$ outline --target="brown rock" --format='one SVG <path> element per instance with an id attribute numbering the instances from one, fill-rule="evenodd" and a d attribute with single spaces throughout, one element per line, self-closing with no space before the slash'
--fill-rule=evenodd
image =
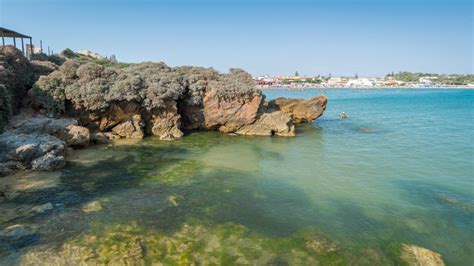
<path id="1" fill-rule="evenodd" d="M 113 128 L 112 131 L 118 135 L 118 136 L 126 138 L 132 138 L 139 139 L 144 137 L 144 134 L 141 127 L 134 121 L 129 120 L 124 122 L 123 122 Z"/>
<path id="2" fill-rule="evenodd" d="M 269 113 L 264 113 L 252 124 L 244 126 L 237 131 L 236 134 L 247 135 L 259 135 L 266 136 L 270 135 L 289 136 L 295 136 L 295 128 L 289 115 L 280 111 Z"/>
<path id="3" fill-rule="evenodd" d="M 319 95 L 321 96 L 316 96 L 308 100 L 302 99 L 296 99 L 278 98 L 269 102 L 268 105 L 270 110 L 279 110 L 290 115 L 294 123 L 299 123 L 312 122 L 318 118 L 322 115 L 326 107 L 327 103 L 327 97 L 323 95 Z"/>
<path id="4" fill-rule="evenodd" d="M 408 263 L 409 265 L 420 266 L 444 266 L 445 264 L 441 257 L 441 255 L 437 253 L 427 249 L 418 246 L 412 245 L 403 244 L 401 252 L 401 259 Z"/>
<path id="5" fill-rule="evenodd" d="M 225 133 L 234 132 L 243 126 L 251 124 L 257 119 L 257 115 L 264 97 L 260 93 L 255 93 L 249 97 L 244 97 L 232 99 L 227 99 L 221 98 L 215 93 L 217 92 L 212 90 L 207 92 L 204 98 L 203 104 L 204 128 L 212 130 L 218 129 L 220 131 Z"/>
<path id="6" fill-rule="evenodd" d="M 66 142 L 68 146 L 75 147 L 86 147 L 89 145 L 90 141 L 90 134 L 89 129 L 85 128 L 85 127 L 73 125 L 69 125 L 68 127 L 67 125 L 67 135 Z"/>
<path id="7" fill-rule="evenodd" d="M 183 136 L 183 132 L 180 130 L 181 122 L 181 117 L 178 111 L 176 102 L 172 101 L 167 104 L 165 108 L 153 110 L 146 115 L 148 123 L 147 124 L 147 133 L 151 135 L 157 136 L 161 140 L 172 140 L 180 138 Z"/>

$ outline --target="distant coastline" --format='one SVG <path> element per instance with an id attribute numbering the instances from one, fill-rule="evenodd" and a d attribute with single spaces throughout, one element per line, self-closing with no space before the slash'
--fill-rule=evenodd
<path id="1" fill-rule="evenodd" d="M 315 89 L 328 90 L 339 89 L 343 90 L 360 89 L 368 90 L 389 89 L 397 90 L 402 89 L 406 89 L 427 90 L 434 89 L 449 90 L 464 89 L 473 90 L 474 86 L 453 86 L 431 87 L 409 87 L 405 86 L 389 87 L 379 87 L 381 86 L 375 87 L 335 87 L 313 86 L 302 87 L 298 86 L 261 86 L 257 85 L 257 89 L 264 90 L 306 90 Z"/>

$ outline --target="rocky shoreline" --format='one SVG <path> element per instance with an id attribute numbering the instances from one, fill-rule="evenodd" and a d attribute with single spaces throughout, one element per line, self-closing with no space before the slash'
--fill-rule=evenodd
<path id="1" fill-rule="evenodd" d="M 19 51 L 10 46 L 0 47 L 1 82 L 2 94 L 0 98 L 4 107 L 1 111 L 0 129 L 4 131 L 0 136 L 0 146 L 4 152 L 0 155 L 0 175 L 6 175 L 18 169 L 51 170 L 59 169 L 65 166 L 65 158 L 68 149 L 84 148 L 93 143 L 105 143 L 112 139 L 129 138 L 140 139 L 150 135 L 162 140 L 173 140 L 181 138 L 184 130 L 214 130 L 229 134 L 268 136 L 295 136 L 295 125 L 314 121 L 322 115 L 326 107 L 327 98 L 321 95 L 308 100 L 281 98 L 267 102 L 263 94 L 256 88 L 251 76 L 243 70 L 233 69 L 226 75 L 209 68 L 185 67 L 171 68 L 162 63 L 143 63 L 124 66 L 120 65 L 104 66 L 91 61 L 87 62 L 70 59 L 65 55 L 61 60 L 28 61 Z"/>

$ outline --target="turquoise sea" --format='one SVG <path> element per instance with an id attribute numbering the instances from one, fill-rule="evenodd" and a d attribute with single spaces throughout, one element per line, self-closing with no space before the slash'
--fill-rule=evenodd
<path id="1" fill-rule="evenodd" d="M 147 265 L 159 261 L 169 264 L 186 265 L 192 264 L 311 265 L 400 265 L 400 245 L 405 244 L 416 245 L 439 253 L 448 265 L 473 265 L 474 256 L 474 91 L 449 89 L 372 89 L 282 90 L 264 90 L 267 100 L 278 97 L 307 98 L 323 93 L 330 98 L 325 114 L 314 123 L 298 127 L 296 138 L 230 136 L 214 132 L 190 132 L 181 140 L 170 142 L 148 139 L 140 141 L 120 141 L 75 152 L 70 158 L 66 169 L 56 173 L 25 173 L 42 184 L 28 189 L 12 200 L 0 203 L 0 211 L 9 214 L 0 219 L 0 228 L 20 223 L 33 229 L 29 236 L 14 240 L 0 237 L 0 264 L 61 261 L 59 257 L 78 258 L 90 263 L 142 262 Z M 28 209 L 51 202 L 53 209 L 32 214 Z M 346 112 L 349 119 L 339 120 L 340 112 Z"/>

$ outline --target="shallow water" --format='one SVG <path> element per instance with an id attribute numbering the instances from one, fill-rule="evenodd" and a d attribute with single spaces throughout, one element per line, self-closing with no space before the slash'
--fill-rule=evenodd
<path id="1" fill-rule="evenodd" d="M 307 90 L 303 91 L 271 90 L 263 91 L 269 99 L 280 97 L 307 98 L 324 92 L 330 99 L 325 115 L 312 124 L 300 126 L 296 137 L 235 137 L 213 132 L 192 132 L 179 141 L 167 142 L 151 139 L 140 141 L 119 141 L 111 145 L 98 146 L 76 152 L 69 158 L 68 166 L 62 172 L 43 174 L 27 173 L 35 178 L 50 180 L 0 204 L 3 216 L 0 220 L 1 228 L 18 223 L 32 228 L 32 233 L 19 239 L 0 239 L 0 263 L 61 262 L 60 257 L 78 257 L 89 262 L 121 263 L 142 259 L 147 263 L 158 261 L 177 264 L 201 263 L 234 264 L 389 264 L 399 264 L 399 248 L 402 243 L 413 244 L 438 252 L 449 265 L 470 265 L 474 260 L 474 190 L 473 183 L 474 143 L 474 91 L 464 90 Z M 54 209 L 39 213 L 31 213 L 31 207 L 51 202 Z M 338 114 L 343 111 L 348 114 L 348 120 L 340 120 Z"/>

